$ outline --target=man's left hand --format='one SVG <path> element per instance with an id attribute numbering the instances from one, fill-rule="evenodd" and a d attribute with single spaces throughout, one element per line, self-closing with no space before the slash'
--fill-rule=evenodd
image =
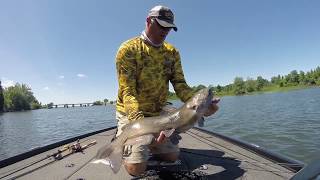
<path id="1" fill-rule="evenodd" d="M 213 98 L 211 104 L 208 108 L 209 109 L 205 112 L 204 116 L 208 117 L 209 116 L 213 114 L 217 111 L 218 111 L 219 108 L 217 104 L 219 103 L 220 99 L 221 98 Z"/>

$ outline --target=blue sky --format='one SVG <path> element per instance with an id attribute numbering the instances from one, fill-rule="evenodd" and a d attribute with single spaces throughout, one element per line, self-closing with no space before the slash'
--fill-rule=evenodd
<path id="1" fill-rule="evenodd" d="M 28 84 L 39 101 L 43 103 L 66 103 L 89 102 L 106 98 L 115 100 L 118 86 L 116 77 L 115 62 L 115 54 L 121 42 L 138 35 L 145 28 L 145 19 L 149 9 L 158 4 L 169 6 L 174 12 L 178 32 L 172 31 L 166 40 L 179 49 L 187 83 L 192 86 L 200 84 L 209 85 L 224 85 L 232 83 L 235 76 L 255 78 L 260 75 L 265 78 L 269 79 L 273 76 L 287 74 L 292 70 L 299 70 L 308 71 L 320 65 L 320 1 L 314 0 L 303 1 L 293 0 L 277 0 L 259 1 L 253 0 L 175 1 L 148 1 L 144 0 L 136 1 L 113 1 L 97 0 L 93 1 L 75 0 L 1 0 L 0 5 L 0 76 L 3 86 L 9 86 L 16 82 Z"/>

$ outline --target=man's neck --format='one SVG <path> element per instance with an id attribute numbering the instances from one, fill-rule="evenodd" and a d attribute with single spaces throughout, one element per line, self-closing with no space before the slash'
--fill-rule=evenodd
<path id="1" fill-rule="evenodd" d="M 149 37 L 146 32 L 145 29 L 141 34 L 141 38 L 146 42 L 152 46 L 157 47 L 161 47 L 163 43 L 163 42 L 159 44 L 154 43 Z"/>

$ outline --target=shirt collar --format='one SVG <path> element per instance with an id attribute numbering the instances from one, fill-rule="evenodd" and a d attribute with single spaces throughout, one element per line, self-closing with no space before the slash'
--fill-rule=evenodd
<path id="1" fill-rule="evenodd" d="M 142 31 L 141 36 L 140 37 L 149 44 L 155 47 L 160 47 L 164 44 L 163 43 L 157 44 L 153 43 L 148 37 L 145 32 L 146 31 Z"/>

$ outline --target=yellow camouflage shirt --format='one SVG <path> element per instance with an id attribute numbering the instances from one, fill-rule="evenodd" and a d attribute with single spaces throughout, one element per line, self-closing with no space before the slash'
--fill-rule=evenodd
<path id="1" fill-rule="evenodd" d="M 127 115 L 130 121 L 139 119 L 145 116 L 158 116 L 162 108 L 166 103 L 169 90 L 169 81 L 171 82 L 178 97 L 185 103 L 193 94 L 192 89 L 186 84 L 181 64 L 180 56 L 178 51 L 175 47 L 165 41 L 161 47 L 154 47 L 148 44 L 140 37 L 136 37 L 121 44 L 116 56 L 116 66 L 119 86 L 117 99 L 116 110 Z"/>

